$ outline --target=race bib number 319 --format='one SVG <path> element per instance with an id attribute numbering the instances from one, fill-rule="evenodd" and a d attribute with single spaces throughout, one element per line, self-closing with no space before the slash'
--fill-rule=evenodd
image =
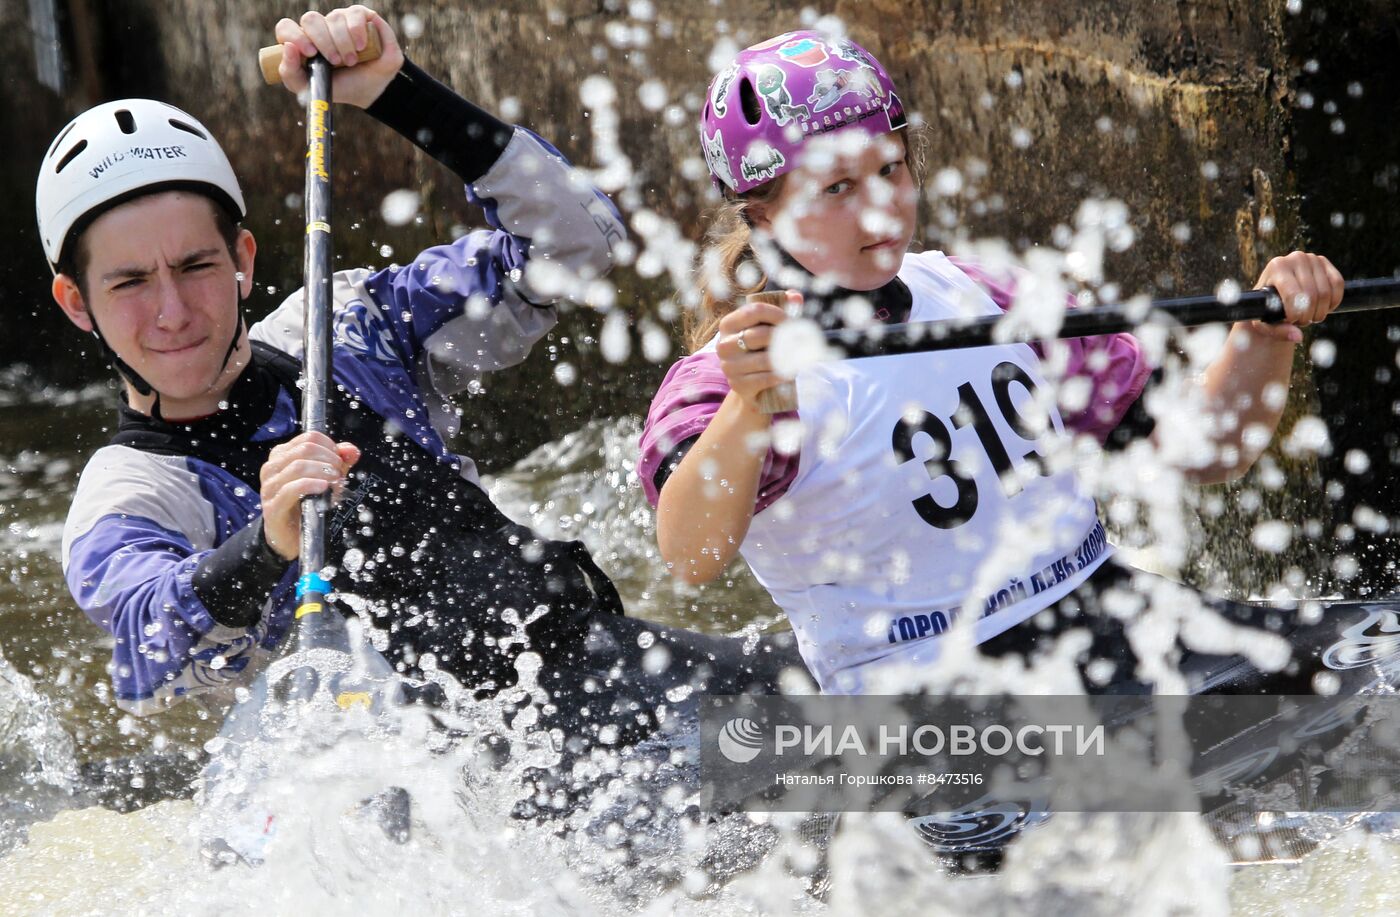
<path id="1" fill-rule="evenodd" d="M 951 502 L 941 502 L 930 492 L 913 499 L 913 508 L 928 525 L 943 529 L 957 528 L 972 519 L 982 498 L 972 464 L 952 458 L 953 432 L 971 426 L 1007 497 L 1020 493 L 1021 481 L 1016 468 L 1028 464 L 1038 476 L 1049 475 L 1048 467 L 1035 445 L 1037 429 L 1044 429 L 1044 413 L 1027 406 L 1025 414 L 1013 396 L 1013 384 L 1019 385 L 1031 396 L 1021 402 L 1032 407 L 1036 402 L 1036 386 L 1026 370 L 1009 360 L 994 366 L 990 376 L 993 409 L 1023 443 L 1005 443 L 988 407 L 970 381 L 958 386 L 959 406 L 948 421 L 924 409 L 900 419 L 892 431 L 892 447 L 901 465 L 919 457 L 914 447 L 916 434 L 923 433 L 932 441 L 931 455 L 922 462 L 931 482 L 949 479 L 953 486 Z"/>

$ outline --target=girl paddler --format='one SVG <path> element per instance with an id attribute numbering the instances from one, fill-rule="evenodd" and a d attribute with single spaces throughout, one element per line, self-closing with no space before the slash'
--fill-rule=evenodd
<path id="1" fill-rule="evenodd" d="M 1125 604 L 1143 608 L 1152 584 L 1114 558 L 1093 501 L 1071 470 L 1050 460 L 1046 438 L 1077 432 L 1104 442 L 1152 424 L 1138 402 L 1154 370 L 1131 334 L 1066 341 L 1069 374 L 1086 380 L 1092 394 L 1073 411 L 1040 396 L 1049 376 L 1037 347 L 1021 344 L 819 364 L 796 375 L 796 412 L 772 417 L 759 409 L 759 395 L 780 383 L 768 351 L 776 329 L 798 308 L 826 327 L 998 314 L 1010 306 L 1014 281 L 937 251 L 912 252 L 917 194 L 912 146 L 898 89 L 875 57 L 852 41 L 804 31 L 782 34 L 741 52 L 710 84 L 699 127 L 705 158 L 722 197 L 702 260 L 703 300 L 689 330 L 692 353 L 674 364 L 654 398 L 642 439 L 641 477 L 657 512 L 660 552 L 676 579 L 700 584 L 717 576 L 738 552 L 787 614 L 808 666 L 828 693 L 901 690 L 938 658 L 948 631 L 966 619 L 984 654 L 1029 653 L 1042 636 L 1088 626 L 1094 643 L 1078 662 L 1093 686 L 1135 678 L 1135 661 L 1121 625 Z M 1300 328 L 1322 320 L 1341 302 L 1342 277 L 1324 257 L 1297 252 L 1268 262 L 1258 285 L 1275 287 L 1289 309 L 1286 324 L 1237 323 L 1219 357 L 1199 376 L 1200 447 L 1181 470 L 1193 482 L 1223 481 L 1247 471 L 1278 425 Z M 785 289 L 787 306 L 745 302 L 745 293 Z M 1254 620 L 1257 609 L 1211 600 L 1238 619 Z"/>

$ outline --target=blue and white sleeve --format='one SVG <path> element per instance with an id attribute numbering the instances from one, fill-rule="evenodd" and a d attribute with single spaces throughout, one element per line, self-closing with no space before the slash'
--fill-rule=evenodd
<path id="1" fill-rule="evenodd" d="M 476 375 L 517 365 L 557 321 L 556 302 L 587 299 L 590 284 L 611 269 L 612 247 L 623 238 L 621 221 L 613 205 L 543 140 L 517 127 L 508 146 L 486 174 L 466 187 L 468 198 L 481 206 L 492 229 L 472 232 L 450 244 L 427 249 L 408 266 L 376 272 L 365 280 L 365 288 L 391 327 L 409 365 L 426 363 L 432 385 L 444 394 L 462 390 Z"/>
<path id="2" fill-rule="evenodd" d="M 471 233 L 451 244 L 427 250 L 405 268 L 374 274 L 365 284 L 407 348 L 410 365 L 426 365 L 431 385 L 448 395 L 463 388 L 475 375 L 518 364 L 556 321 L 553 305 L 562 300 L 586 301 L 590 284 L 610 270 L 613 249 L 626 235 L 613 203 L 546 141 L 527 130 L 504 123 L 407 61 L 367 112 L 453 171 L 465 183 L 467 199 L 481 207 L 491 230 Z"/>
<path id="3" fill-rule="evenodd" d="M 156 712 L 189 693 L 219 688 L 238 676 L 252 660 L 268 631 L 262 615 L 254 618 L 254 626 L 221 625 L 200 596 L 197 580 L 202 562 L 212 556 L 215 527 L 213 508 L 202 496 L 196 475 L 178 468 L 179 458 L 160 459 L 120 447 L 107 447 L 95 455 L 83 475 L 64 531 L 63 560 L 65 579 L 82 612 L 114 638 L 111 679 L 118 706 L 139 714 Z M 257 606 L 276 604 L 278 589 L 268 598 L 265 593 L 253 600 Z"/>

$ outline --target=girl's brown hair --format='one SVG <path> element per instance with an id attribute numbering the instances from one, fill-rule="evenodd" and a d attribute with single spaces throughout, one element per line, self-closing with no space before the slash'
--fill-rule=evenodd
<path id="1" fill-rule="evenodd" d="M 685 346 L 692 353 L 703 347 L 715 334 L 722 318 L 736 307 L 748 294 L 761 291 L 767 282 L 751 246 L 752 226 L 747 214 L 750 206 L 769 204 L 778 197 L 787 177 L 786 173 L 740 196 L 725 190 L 725 200 L 712 212 L 697 270 L 701 297 L 698 307 L 684 311 L 682 330 Z M 910 169 L 916 189 L 920 187 L 924 155 L 927 139 L 925 126 L 910 126 L 903 131 L 906 147 L 905 162 Z M 738 278 L 739 268 L 746 260 L 753 264 L 756 280 L 749 285 L 741 285 Z"/>
<path id="2" fill-rule="evenodd" d="M 726 190 L 724 200 L 712 213 L 698 267 L 701 299 L 697 308 L 684 310 L 683 333 L 685 345 L 690 352 L 698 351 L 713 337 L 722 318 L 749 294 L 764 289 L 766 279 L 756 260 L 751 244 L 752 229 L 747 209 L 754 204 L 769 204 L 779 196 L 786 178 L 784 174 L 740 196 Z M 744 286 L 738 282 L 738 268 L 746 259 L 753 263 L 757 279 L 752 285 Z"/>

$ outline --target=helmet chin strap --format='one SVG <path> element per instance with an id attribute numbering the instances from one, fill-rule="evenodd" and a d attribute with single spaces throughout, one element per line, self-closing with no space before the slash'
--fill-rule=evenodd
<path id="1" fill-rule="evenodd" d="M 158 421 L 166 421 L 160 411 L 160 393 L 146 380 L 119 356 L 102 335 L 94 314 L 90 310 L 86 310 L 92 326 L 92 333 L 109 361 L 133 388 L 143 396 L 153 396 L 151 416 Z M 238 272 L 235 277 L 237 304 L 235 328 L 220 366 L 219 375 L 223 374 L 236 350 L 242 334 L 244 325 L 244 312 L 243 305 L 245 298 L 241 288 L 242 273 Z"/>
<path id="2" fill-rule="evenodd" d="M 244 276 L 241 271 L 236 271 L 235 276 L 235 289 L 237 300 L 236 320 L 234 330 L 220 367 L 220 375 L 227 369 L 228 364 L 236 350 L 244 328 L 244 310 L 243 306 L 245 298 L 241 286 Z"/>
<path id="3" fill-rule="evenodd" d="M 123 360 L 109 344 L 101 332 L 93 312 L 89 309 L 87 314 L 92 326 L 92 333 L 109 362 L 115 367 L 120 375 L 140 394 L 144 396 L 154 395 L 152 410 L 152 416 L 159 420 L 162 419 L 159 410 L 159 393 L 138 373 Z"/>

